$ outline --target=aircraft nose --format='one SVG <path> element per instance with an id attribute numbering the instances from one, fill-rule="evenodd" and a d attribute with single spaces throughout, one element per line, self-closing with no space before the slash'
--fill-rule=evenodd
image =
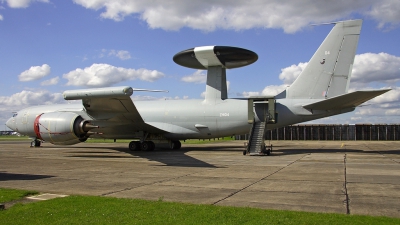
<path id="1" fill-rule="evenodd" d="M 12 130 L 16 131 L 15 130 L 15 125 L 14 118 L 11 118 L 7 120 L 6 125 L 6 126 Z"/>

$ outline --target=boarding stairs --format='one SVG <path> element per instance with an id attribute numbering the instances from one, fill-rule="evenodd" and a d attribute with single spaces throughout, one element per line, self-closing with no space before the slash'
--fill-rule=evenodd
<path id="1" fill-rule="evenodd" d="M 248 137 L 248 142 L 245 143 L 245 149 L 243 152 L 244 155 L 270 155 L 272 151 L 272 145 L 265 145 L 265 135 L 267 128 L 267 124 L 275 124 L 277 115 L 275 110 L 275 106 L 276 102 L 274 98 L 254 97 L 249 100 L 248 104 L 249 116 L 249 123 L 252 124 Z M 256 113 L 257 115 L 257 120 L 256 117 Z"/>
<path id="2" fill-rule="evenodd" d="M 257 154 L 257 155 L 260 154 L 263 149 L 264 142 L 265 140 L 264 136 L 265 130 L 265 122 L 256 122 L 258 123 L 254 123 L 253 127 L 252 134 L 249 139 L 249 151 L 250 155 Z"/>
<path id="3" fill-rule="evenodd" d="M 272 145 L 266 146 L 265 143 L 265 136 L 266 126 L 268 122 L 268 118 L 267 116 L 265 121 L 258 121 L 260 122 L 253 121 L 253 125 L 249 133 L 249 137 L 248 141 L 245 146 L 246 148 L 244 154 L 255 155 L 270 155 L 270 154 L 272 150 Z"/>

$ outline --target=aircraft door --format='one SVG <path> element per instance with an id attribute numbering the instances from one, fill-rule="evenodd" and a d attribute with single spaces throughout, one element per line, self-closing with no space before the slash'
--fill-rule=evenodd
<path id="1" fill-rule="evenodd" d="M 276 118 L 275 103 L 275 99 L 268 99 L 267 101 L 263 100 L 264 101 L 254 101 L 253 106 L 254 104 L 254 109 L 255 121 L 258 122 L 263 122 L 265 121 L 270 124 L 276 123 Z"/>

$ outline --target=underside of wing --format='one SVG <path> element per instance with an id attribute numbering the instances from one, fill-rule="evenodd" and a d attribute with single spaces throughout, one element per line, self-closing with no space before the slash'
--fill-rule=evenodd
<path id="1" fill-rule="evenodd" d="M 303 107 L 307 109 L 314 110 L 337 110 L 349 108 L 354 108 L 371 99 L 384 93 L 391 90 L 392 89 L 384 89 L 382 90 L 378 90 L 358 91 L 354 92 L 345 94 L 328 99 L 320 101 L 315 103 L 304 105 Z"/>

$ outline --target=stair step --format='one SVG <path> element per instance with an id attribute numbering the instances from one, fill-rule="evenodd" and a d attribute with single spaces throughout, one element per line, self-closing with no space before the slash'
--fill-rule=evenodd
<path id="1" fill-rule="evenodd" d="M 267 124 L 263 122 L 260 122 L 253 124 L 254 127 L 252 132 L 249 138 L 249 150 L 250 154 L 258 153 L 261 152 L 264 139 L 263 140 L 263 135 L 265 131 L 265 124 Z"/>

